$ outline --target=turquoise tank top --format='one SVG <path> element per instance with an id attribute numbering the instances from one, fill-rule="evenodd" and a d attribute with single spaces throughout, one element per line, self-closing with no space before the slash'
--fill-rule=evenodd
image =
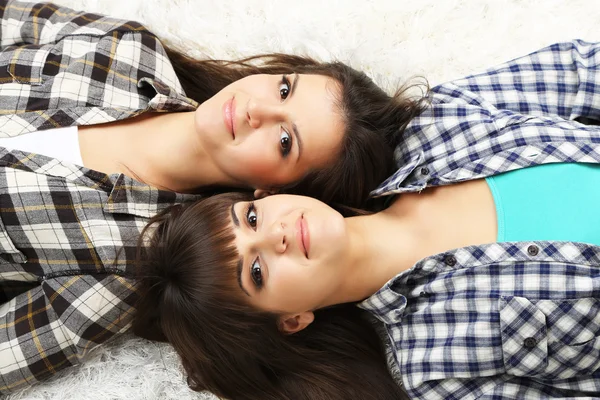
<path id="1" fill-rule="evenodd" d="M 498 242 L 544 240 L 581 242 L 600 245 L 600 166 L 594 164 L 552 163 L 506 172 L 486 179 L 494 199 L 497 215 L 498 233 L 497 238 Z"/>

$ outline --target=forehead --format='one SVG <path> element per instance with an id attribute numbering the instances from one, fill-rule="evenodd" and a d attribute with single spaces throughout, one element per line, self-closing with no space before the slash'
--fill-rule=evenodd
<path id="1" fill-rule="evenodd" d="M 341 84 L 333 78 L 327 76 L 310 74 L 295 74 L 294 77 L 298 79 L 297 90 L 294 94 L 294 100 L 303 102 L 307 109 L 317 114 L 326 113 L 341 116 L 341 111 L 339 107 L 342 91 Z"/>
<path id="2" fill-rule="evenodd" d="M 332 78 L 320 75 L 305 75 L 301 74 L 295 79 L 299 79 L 297 88 L 289 104 L 292 113 L 296 120 L 298 129 L 302 136 L 307 148 L 305 152 L 306 157 L 304 161 L 309 163 L 313 166 L 321 166 L 330 161 L 330 157 L 334 156 L 339 148 L 344 133 L 345 125 L 340 104 L 341 100 L 341 85 Z"/>
<path id="3" fill-rule="evenodd" d="M 342 95 L 342 88 L 340 83 L 336 80 L 328 76 L 308 74 L 295 74 L 290 76 L 298 79 L 298 91 L 293 95 L 298 97 L 297 100 L 310 101 L 310 106 L 307 104 L 313 111 L 341 114 L 338 106 Z"/>

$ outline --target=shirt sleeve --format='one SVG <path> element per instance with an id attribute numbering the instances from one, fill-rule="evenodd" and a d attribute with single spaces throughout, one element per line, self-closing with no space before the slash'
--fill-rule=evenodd
<path id="1" fill-rule="evenodd" d="M 0 50 L 8 46 L 15 46 L 32 45 L 39 46 L 58 42 L 67 36 L 76 35 L 88 35 L 103 36 L 111 32 L 120 31 L 134 32 L 147 30 L 137 22 L 122 20 L 85 12 L 77 11 L 51 3 L 35 3 L 19 2 L 11 0 L 0 0 Z"/>
<path id="2" fill-rule="evenodd" d="M 135 291 L 128 279 L 115 275 L 78 275 L 74 276 L 63 276 L 44 281 L 37 287 L 16 297 L 9 302 L 0 306 L 0 394 L 6 394 L 44 379 L 65 368 L 78 364 L 89 352 L 115 335 L 128 329 L 133 308 L 132 304 Z"/>
<path id="3" fill-rule="evenodd" d="M 422 395 L 417 393 L 411 393 L 415 399 L 461 400 L 468 399 L 487 400 L 520 400 L 525 399 L 532 400 L 555 399 L 591 399 L 598 395 L 596 391 L 575 390 L 558 387 L 551 382 L 538 381 L 528 378 L 511 377 L 507 375 L 503 377 L 497 377 L 466 379 L 450 379 L 439 381 L 428 382 Z"/>
<path id="4" fill-rule="evenodd" d="M 477 94 L 498 108 L 524 114 L 539 116 L 558 116 L 567 120 L 586 119 L 600 121 L 600 43 L 591 43 L 580 40 L 554 44 L 535 52 L 492 68 L 480 74 L 470 76 L 440 86 L 450 85 Z"/>

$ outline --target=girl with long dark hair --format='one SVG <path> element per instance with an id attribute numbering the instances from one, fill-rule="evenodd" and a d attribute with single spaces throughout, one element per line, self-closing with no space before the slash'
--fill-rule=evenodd
<path id="1" fill-rule="evenodd" d="M 302 56 L 271 54 L 235 61 L 195 60 L 163 45 L 157 36 L 138 23 L 73 10 L 48 3 L 29 3 L 0 0 L 0 297 L 0 395 L 45 378 L 84 359 L 96 347 L 129 329 L 137 291 L 133 266 L 138 236 L 150 217 L 165 208 L 233 187 L 258 194 L 280 191 L 300 193 L 353 206 L 364 206 L 370 192 L 393 171 L 393 151 L 407 122 L 422 109 L 422 101 L 408 98 L 401 92 L 390 97 L 364 74 L 338 62 L 324 63 Z"/>
<path id="2" fill-rule="evenodd" d="M 208 390 L 230 399 L 394 399 L 403 397 L 387 367 L 383 344 L 388 343 L 408 396 L 421 399 L 507 399 L 594 398 L 600 393 L 600 322 L 599 213 L 592 210 L 600 198 L 597 187 L 585 183 L 600 176 L 598 166 L 583 164 L 551 164 L 400 196 L 383 212 L 344 218 L 341 213 L 312 198 L 279 194 L 255 201 L 243 194 L 226 194 L 162 212 L 147 229 L 151 239 L 138 269 L 142 288 L 133 327 L 135 334 L 171 343 L 180 356 L 193 390 Z M 387 341 L 379 337 L 368 313 L 386 331 Z"/>
<path id="3" fill-rule="evenodd" d="M 371 190 L 393 172 L 393 150 L 404 127 L 422 108 L 421 100 L 408 98 L 402 90 L 390 97 L 364 74 L 340 62 L 325 63 L 297 55 L 267 54 L 236 61 L 196 60 L 164 45 L 157 36 L 138 23 L 73 10 L 48 3 L 24 3 L 4 0 L 0 2 L 2 33 L 0 40 L 0 120 L 1 146 L 37 152 L 108 174 L 120 173 L 156 188 L 184 193 L 209 194 L 226 187 L 273 192 L 285 190 L 354 206 L 363 206 Z"/>

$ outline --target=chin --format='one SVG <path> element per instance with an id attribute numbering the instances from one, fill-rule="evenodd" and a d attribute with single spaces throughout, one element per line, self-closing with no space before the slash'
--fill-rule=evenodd
<path id="1" fill-rule="evenodd" d="M 348 238 L 344 218 L 340 216 L 340 217 L 334 219 L 330 218 L 324 221 L 320 234 L 311 237 L 311 248 L 314 244 L 315 257 L 318 255 L 317 250 L 322 249 L 327 251 L 328 257 L 330 257 L 334 260 L 338 258 L 345 250 Z"/>
<path id="2" fill-rule="evenodd" d="M 206 122 L 209 122 L 204 115 L 197 113 L 195 117 L 194 130 L 193 134 L 199 138 L 202 145 L 206 151 L 219 146 L 223 143 L 225 138 L 218 134 L 222 131 L 222 127 L 212 126 Z"/>
<path id="3" fill-rule="evenodd" d="M 194 113 L 194 127 L 195 131 L 199 134 L 206 129 L 204 121 L 205 121 L 205 117 L 201 111 L 200 112 L 200 108 L 198 108 Z"/>

